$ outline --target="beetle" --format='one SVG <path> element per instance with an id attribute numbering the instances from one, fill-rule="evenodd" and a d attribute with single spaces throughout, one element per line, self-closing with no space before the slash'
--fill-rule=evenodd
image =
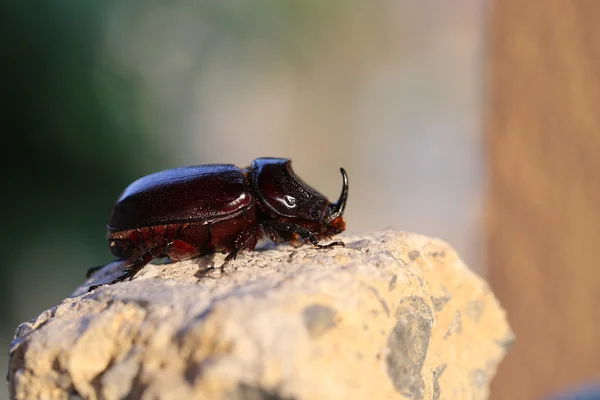
<path id="1" fill-rule="evenodd" d="M 150 174 L 135 181 L 122 192 L 109 216 L 107 237 L 111 253 L 118 259 L 126 261 L 123 273 L 108 284 L 113 284 L 131 278 L 146 265 L 156 258 L 167 257 L 175 261 L 221 252 L 227 254 L 225 262 L 235 258 L 241 251 L 252 251 L 260 239 L 266 238 L 276 243 L 289 242 L 300 244 L 308 242 L 319 249 L 345 245 L 341 240 L 324 245 L 318 244 L 321 240 L 343 232 L 346 226 L 343 216 L 348 196 L 348 179 L 345 169 L 339 168 L 343 178 L 342 192 L 337 202 L 333 203 L 298 177 L 293 171 L 290 158 L 256 158 L 249 167 L 241 169 L 231 164 L 212 164 L 177 168 Z M 88 278 L 97 270 L 103 266 L 92 268 L 88 272 Z"/>

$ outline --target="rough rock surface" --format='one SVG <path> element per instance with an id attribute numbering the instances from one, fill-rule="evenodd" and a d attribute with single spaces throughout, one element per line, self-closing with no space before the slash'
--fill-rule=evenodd
<path id="1" fill-rule="evenodd" d="M 9 376 L 11 396 L 17 399 L 133 398 L 152 399 L 482 399 L 488 397 L 488 386 L 513 337 L 502 310 L 487 285 L 473 274 L 445 242 L 414 234 L 387 231 L 357 236 L 342 236 L 347 248 L 317 249 L 307 245 L 299 248 L 280 246 L 239 256 L 220 271 L 224 258 L 221 254 L 178 263 L 146 266 L 132 281 L 103 287 L 86 294 L 87 286 L 117 276 L 121 263 L 109 264 L 66 300 L 19 327 L 12 345 Z"/>

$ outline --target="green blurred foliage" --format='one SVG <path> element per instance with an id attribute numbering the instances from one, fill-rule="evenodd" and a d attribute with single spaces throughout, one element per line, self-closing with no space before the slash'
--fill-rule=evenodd
<path id="1" fill-rule="evenodd" d="M 121 81 L 109 101 L 117 102 L 127 118 L 117 122 L 109 115 L 96 92 L 97 70 L 97 50 L 106 11 L 111 2 L 74 1 L 61 0 L 35 3 L 12 1 L 2 2 L 0 32 L 2 39 L 2 63 L 0 73 L 0 107 L 2 111 L 1 125 L 4 153 L 3 195 L 0 210 L 3 226 L 4 261 L 0 266 L 0 301 L 6 305 L 23 299 L 10 298 L 13 271 L 22 254 L 33 251 L 49 237 L 68 232 L 79 241 L 75 246 L 87 246 L 99 263 L 110 259 L 104 242 L 105 222 L 110 206 L 124 186 L 141 172 L 135 166 L 138 157 L 160 157 L 164 155 L 149 153 L 132 113 L 133 108 L 131 83 Z M 85 265 L 72 265 L 67 254 L 63 254 L 60 260 L 48 260 L 46 265 L 35 266 L 40 269 L 64 266 L 66 270 L 55 270 L 56 275 L 74 274 L 71 283 L 81 281 L 85 272 Z M 11 331 L 18 319 L 33 316 L 11 315 L 12 307 L 0 307 L 0 327 L 8 322 Z M 43 296 L 43 293 L 27 293 L 23 296 Z"/>

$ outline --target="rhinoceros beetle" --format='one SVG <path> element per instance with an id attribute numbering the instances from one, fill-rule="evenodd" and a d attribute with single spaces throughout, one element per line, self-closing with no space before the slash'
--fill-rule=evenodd
<path id="1" fill-rule="evenodd" d="M 345 231 L 344 212 L 348 195 L 348 178 L 344 169 L 340 168 L 343 179 L 343 187 L 339 200 L 332 204 L 324 196 L 301 180 L 292 170 L 291 160 L 280 158 L 257 158 L 249 167 L 242 169 L 230 164 L 213 164 L 170 169 L 140 178 L 125 189 L 112 209 L 108 222 L 108 242 L 111 253 L 120 260 L 127 260 L 123 274 L 108 284 L 113 284 L 131 278 L 148 263 L 159 257 L 167 257 L 175 261 L 218 252 L 228 253 L 225 262 L 235 258 L 240 251 L 253 251 L 259 239 L 267 238 L 277 243 L 290 242 L 301 244 L 307 241 L 319 248 L 345 245 L 340 240 L 321 246 L 318 241 Z M 101 267 L 89 269 L 88 277 Z"/>

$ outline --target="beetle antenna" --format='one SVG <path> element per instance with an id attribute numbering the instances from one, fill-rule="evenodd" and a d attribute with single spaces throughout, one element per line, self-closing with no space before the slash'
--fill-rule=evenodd
<path id="1" fill-rule="evenodd" d="M 329 222 L 342 215 L 344 212 L 348 196 L 348 178 L 346 172 L 343 168 L 339 168 L 343 178 L 343 186 L 341 194 L 339 200 L 335 204 L 334 211 L 329 218 L 327 222 Z"/>

